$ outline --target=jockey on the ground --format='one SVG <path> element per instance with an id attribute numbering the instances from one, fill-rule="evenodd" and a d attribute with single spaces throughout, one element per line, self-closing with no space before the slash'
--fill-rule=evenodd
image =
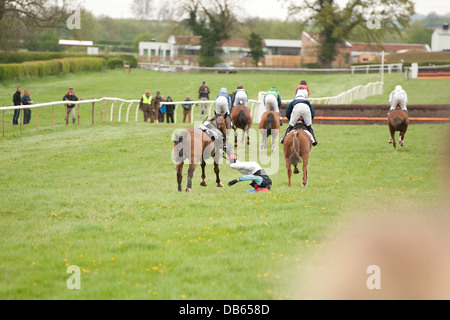
<path id="1" fill-rule="evenodd" d="M 230 187 L 240 182 L 245 181 L 251 181 L 251 185 L 256 192 L 270 191 L 272 185 L 272 181 L 265 171 L 258 163 L 254 162 L 241 162 L 237 160 L 229 166 L 233 169 L 238 170 L 243 176 L 239 178 L 229 182 Z M 253 190 L 250 191 L 254 192 Z"/>

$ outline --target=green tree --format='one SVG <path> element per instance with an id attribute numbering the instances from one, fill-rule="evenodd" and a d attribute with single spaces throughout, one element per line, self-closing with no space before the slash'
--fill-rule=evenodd
<path id="1" fill-rule="evenodd" d="M 260 59 L 264 57 L 263 42 L 262 44 L 263 39 L 257 34 L 253 32 L 252 32 L 248 38 L 248 44 L 250 49 L 250 53 L 253 59 L 254 64 L 257 68 Z"/>
<path id="2" fill-rule="evenodd" d="M 218 57 L 222 52 L 220 44 L 221 41 L 229 39 L 233 25 L 234 20 L 228 4 L 228 0 L 212 0 L 208 1 L 209 7 L 206 7 L 204 1 L 198 0 L 190 0 L 182 4 L 182 8 L 188 12 L 189 18 L 185 21 L 194 34 L 201 38 L 201 46 L 199 63 L 201 66 L 210 67 L 222 60 Z"/>
<path id="3" fill-rule="evenodd" d="M 290 0 L 285 0 L 291 3 L 290 8 L 291 13 L 301 13 L 302 18 L 313 23 L 313 28 L 319 35 L 320 46 L 319 61 L 323 67 L 331 67 L 331 64 L 337 54 L 337 45 L 347 39 L 357 27 L 361 28 L 366 31 L 368 39 L 372 42 L 379 42 L 382 38 L 383 34 L 395 32 L 400 34 L 403 28 L 407 27 L 410 20 L 410 16 L 414 14 L 414 3 L 410 0 L 349 0 L 345 6 L 341 7 L 338 5 L 336 0 L 303 0 L 299 6 L 296 1 Z"/>
<path id="4" fill-rule="evenodd" d="M 414 21 L 405 31 L 404 39 L 406 43 L 419 44 L 426 44 L 431 45 L 431 39 L 433 31 L 432 29 L 425 28 L 420 21 Z"/>

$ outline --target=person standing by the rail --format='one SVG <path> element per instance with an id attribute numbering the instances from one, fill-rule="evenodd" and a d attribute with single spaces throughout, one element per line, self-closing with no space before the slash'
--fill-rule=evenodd
<path id="1" fill-rule="evenodd" d="M 19 86 L 13 96 L 13 102 L 14 106 L 18 106 L 22 105 L 22 101 L 21 92 L 23 90 Z M 21 111 L 20 109 L 16 109 L 15 111 L 14 109 L 13 124 L 14 125 L 18 125 Z"/>
<path id="2" fill-rule="evenodd" d="M 28 88 L 24 91 L 24 95 L 22 98 L 22 105 L 30 105 L 34 104 L 34 103 L 31 99 Z M 27 108 L 22 110 L 24 111 L 24 117 L 23 124 L 26 125 L 30 124 L 32 112 L 31 109 Z"/>
<path id="3" fill-rule="evenodd" d="M 166 111 L 167 123 L 174 123 L 174 114 L 175 106 L 173 105 L 166 105 Z M 169 95 L 166 102 L 173 102 L 172 98 Z"/>
<path id="4" fill-rule="evenodd" d="M 189 123 L 191 123 L 192 103 L 184 103 L 186 104 L 182 104 L 183 112 L 183 123 L 185 123 L 187 118 L 189 119 Z M 190 97 L 187 97 L 185 101 L 188 102 L 192 101 L 191 100 Z"/>
<path id="5" fill-rule="evenodd" d="M 162 99 L 161 95 L 159 91 L 158 90 L 156 96 L 152 99 L 151 106 L 151 123 L 154 123 L 157 119 L 160 123 L 160 115 L 159 117 L 161 103 Z"/>
<path id="6" fill-rule="evenodd" d="M 146 90 L 145 94 L 142 97 L 139 106 L 139 108 L 142 112 L 143 110 L 144 117 L 144 121 L 148 123 L 148 119 L 150 119 L 150 113 L 151 105 L 153 97 L 150 94 L 150 90 Z"/>
<path id="7" fill-rule="evenodd" d="M 76 123 L 75 106 L 77 105 L 73 104 L 66 104 L 66 107 L 65 120 L 67 124 L 69 119 L 69 113 L 70 115 L 71 113 L 73 125 L 74 124 Z M 74 89 L 71 87 L 70 86 L 68 93 L 63 97 L 63 101 L 68 101 L 75 102 L 79 100 L 77 96 L 74 93 Z"/>
<path id="8" fill-rule="evenodd" d="M 209 100 L 210 90 L 208 86 L 207 87 L 206 82 L 203 82 L 201 87 L 199 89 L 199 100 L 203 102 L 201 105 L 201 115 L 204 115 L 206 111 L 206 107 L 207 107 L 205 102 Z"/>

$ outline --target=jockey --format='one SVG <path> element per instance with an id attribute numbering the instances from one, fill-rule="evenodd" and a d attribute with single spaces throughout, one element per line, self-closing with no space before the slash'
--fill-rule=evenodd
<path id="1" fill-rule="evenodd" d="M 280 112 L 280 108 L 282 103 L 280 95 L 277 88 L 276 87 L 272 87 L 266 94 L 264 99 L 264 103 L 266 110 L 267 111 L 271 111 L 272 107 L 273 111 L 277 112 L 280 118 L 280 123 L 282 126 L 282 118 Z"/>
<path id="2" fill-rule="evenodd" d="M 231 99 L 228 93 L 226 88 L 222 88 L 216 98 L 215 103 L 216 110 L 216 114 L 222 115 L 230 118 L 232 128 L 235 129 L 235 127 L 231 117 Z"/>
<path id="3" fill-rule="evenodd" d="M 255 189 L 250 192 L 259 192 L 270 191 L 272 185 L 272 181 L 269 177 L 265 171 L 258 163 L 254 162 L 241 162 L 236 159 L 236 163 L 230 165 L 232 169 L 238 170 L 243 176 L 239 178 L 229 182 L 230 187 L 240 182 L 245 181 L 251 181 L 250 185 Z"/>
<path id="4" fill-rule="evenodd" d="M 399 86 L 396 86 L 394 91 L 390 94 L 389 102 L 391 105 L 388 115 L 390 114 L 390 112 L 395 110 L 398 105 L 400 106 L 402 110 L 408 113 L 407 106 L 407 95 L 405 91 L 402 87 L 403 86 L 397 85 Z"/>
<path id="5" fill-rule="evenodd" d="M 310 93 L 309 86 L 308 88 L 306 80 L 302 80 L 300 85 L 297 89 L 296 94 L 297 95 L 299 90 L 302 89 L 307 90 L 308 94 L 308 98 L 309 100 Z"/>
<path id="6" fill-rule="evenodd" d="M 247 106 L 248 102 L 248 94 L 244 88 L 244 86 L 240 85 L 234 93 L 232 97 L 233 104 L 233 108 L 234 107 L 241 104 L 245 106 Z"/>
<path id="7" fill-rule="evenodd" d="M 198 128 L 207 134 L 211 139 L 214 143 L 218 150 L 222 150 L 228 155 L 228 159 L 230 163 L 234 163 L 237 159 L 233 146 L 228 142 L 226 137 L 222 133 L 216 126 L 208 120 L 207 120 Z"/>
<path id="8" fill-rule="evenodd" d="M 312 135 L 314 140 L 313 142 L 313 146 L 316 146 L 318 143 L 316 139 L 314 131 L 312 127 L 312 121 L 315 116 L 315 111 L 312 105 L 308 100 L 308 92 L 304 89 L 300 89 L 297 94 L 295 100 L 291 102 L 286 111 L 286 115 L 290 122 L 283 139 L 282 139 L 281 143 L 284 144 L 285 139 L 289 132 L 295 127 L 298 122 L 300 118 L 303 118 L 304 123 L 308 130 Z"/>

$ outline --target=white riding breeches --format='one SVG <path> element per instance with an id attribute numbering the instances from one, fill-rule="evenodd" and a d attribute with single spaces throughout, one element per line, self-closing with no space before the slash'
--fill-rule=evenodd
<path id="1" fill-rule="evenodd" d="M 234 106 L 240 105 L 242 101 L 242 105 L 247 106 L 248 104 L 248 98 L 247 94 L 243 91 L 238 91 L 235 96 Z"/>
<path id="2" fill-rule="evenodd" d="M 232 164 L 230 164 L 230 167 L 235 170 L 238 170 L 241 174 L 246 175 L 253 175 L 257 172 L 262 169 L 260 165 L 258 163 L 254 162 L 244 162 L 236 161 L 236 163 Z"/>
<path id="3" fill-rule="evenodd" d="M 228 114 L 230 113 L 229 106 L 229 102 L 227 98 L 223 96 L 221 96 L 216 99 L 215 107 L 216 109 L 216 113 L 220 115 L 224 115 L 228 113 Z"/>
<path id="4" fill-rule="evenodd" d="M 279 113 L 279 110 L 277 98 L 273 95 L 270 94 L 266 96 L 264 100 L 266 111 L 270 111 L 272 110 L 278 113 Z"/>
<path id="5" fill-rule="evenodd" d="M 299 103 L 297 104 L 296 104 L 291 115 L 291 119 L 290 120 L 289 125 L 293 127 L 297 124 L 300 118 L 303 118 L 304 124 L 308 127 L 312 125 L 312 116 L 310 107 L 307 104 L 303 103 Z"/>
<path id="6" fill-rule="evenodd" d="M 403 111 L 407 111 L 407 97 L 402 93 L 395 93 L 392 98 L 391 106 L 390 111 L 395 110 L 398 104 L 400 106 Z"/>

